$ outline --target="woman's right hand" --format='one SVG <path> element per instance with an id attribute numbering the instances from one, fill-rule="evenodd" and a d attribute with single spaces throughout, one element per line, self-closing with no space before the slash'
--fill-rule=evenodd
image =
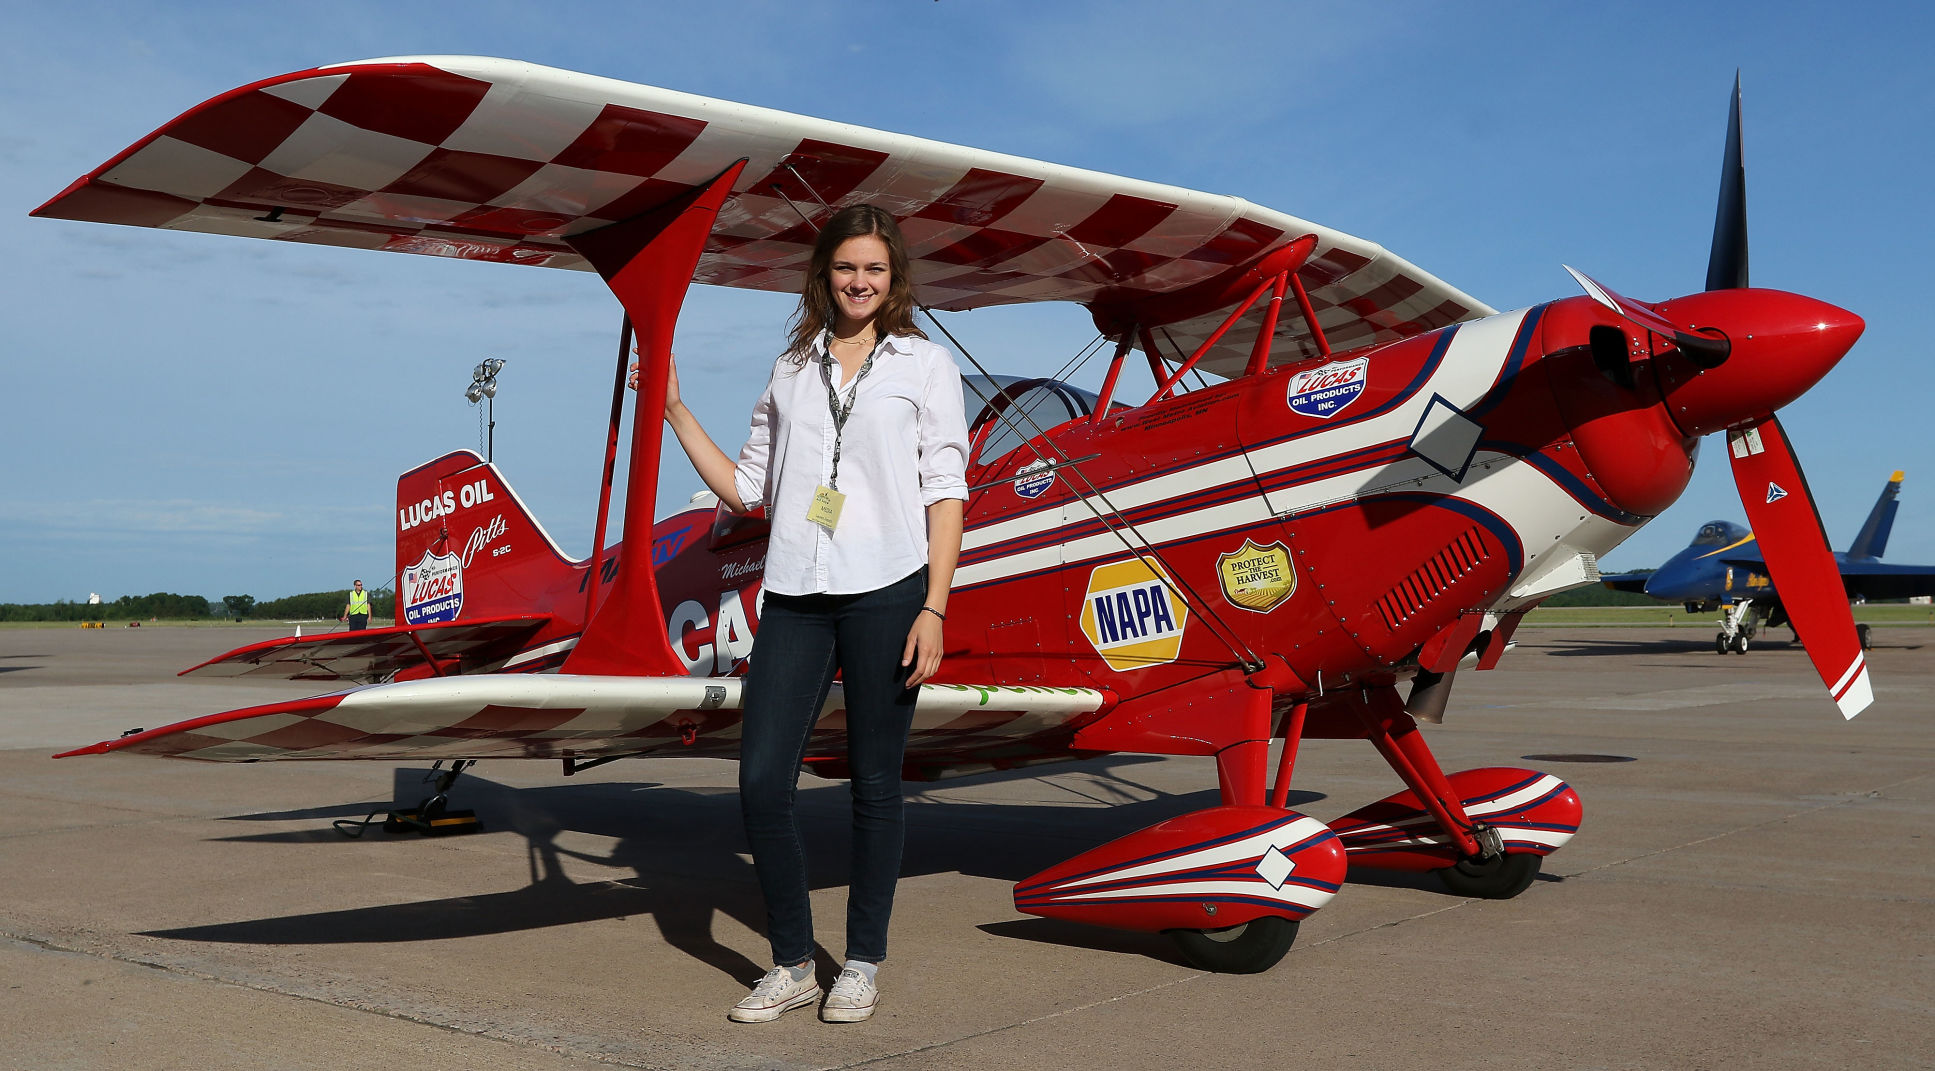
<path id="1" fill-rule="evenodd" d="M 681 402 L 675 355 L 669 355 L 665 409 L 667 417 Z M 637 391 L 641 361 L 634 361 L 629 368 L 627 383 L 630 389 Z M 642 358 L 639 349 L 635 345 L 634 355 Z"/>

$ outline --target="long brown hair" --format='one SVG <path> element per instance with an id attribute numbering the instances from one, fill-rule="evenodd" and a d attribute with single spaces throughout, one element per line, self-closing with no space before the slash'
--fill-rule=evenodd
<path id="1" fill-rule="evenodd" d="M 828 279 L 829 267 L 839 246 L 851 238 L 866 236 L 878 237 L 888 249 L 891 280 L 887 294 L 872 322 L 877 336 L 908 335 L 927 337 L 914 323 L 913 314 L 916 303 L 905 241 L 893 216 L 875 205 L 862 203 L 840 209 L 825 223 L 816 240 L 798 308 L 791 321 L 787 353 L 795 363 L 803 363 L 820 334 L 835 322 L 836 310 Z"/>

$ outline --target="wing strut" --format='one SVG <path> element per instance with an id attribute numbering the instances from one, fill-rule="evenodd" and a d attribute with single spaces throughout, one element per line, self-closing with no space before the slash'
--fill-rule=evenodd
<path id="1" fill-rule="evenodd" d="M 591 262 L 618 298 L 640 342 L 642 379 L 637 393 L 620 563 L 609 595 L 591 618 L 563 668 L 567 673 L 684 677 L 688 670 L 672 649 L 654 572 L 650 566 L 652 504 L 656 497 L 662 439 L 660 413 L 664 407 L 673 334 L 683 299 L 718 212 L 746 164 L 742 159 L 716 178 L 636 217 L 568 239 L 573 248 Z M 636 559 L 634 568 L 624 568 L 626 558 Z"/>
<path id="2" fill-rule="evenodd" d="M 1249 363 L 1245 370 L 1246 375 L 1258 375 L 1267 367 L 1275 331 L 1288 283 L 1294 272 L 1287 270 L 1276 275 L 1272 289 L 1272 295 Z"/>
<path id="3" fill-rule="evenodd" d="M 1320 356 L 1330 356 L 1331 348 L 1317 318 L 1316 313 L 1300 277 L 1292 272 L 1290 279 L 1292 289 L 1318 349 Z"/>
<path id="4" fill-rule="evenodd" d="M 617 446 L 622 418 L 629 352 L 633 335 L 632 323 L 628 313 L 622 319 L 600 495 L 594 532 L 591 576 L 588 580 L 584 621 L 591 622 L 603 585 L 604 572 L 602 567 Z"/>

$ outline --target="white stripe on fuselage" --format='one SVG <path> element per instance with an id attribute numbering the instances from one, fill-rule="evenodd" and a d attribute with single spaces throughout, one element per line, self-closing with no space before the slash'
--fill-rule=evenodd
<path id="1" fill-rule="evenodd" d="M 1262 523 L 1277 515 L 1293 515 L 1382 493 L 1408 491 L 1457 497 L 1501 516 L 1517 531 L 1524 547 L 1526 571 L 1554 547 L 1603 553 L 1620 543 L 1634 528 L 1595 516 L 1535 467 L 1509 455 L 1479 452 L 1462 484 L 1415 456 L 1292 486 L 1162 518 L 1137 525 L 1143 538 L 1156 545 L 1196 535 Z M 1248 457 L 1229 457 L 1108 490 L 1110 503 L 1124 513 L 1232 483 L 1251 483 L 1251 463 L 1266 481 L 1275 473 L 1411 436 L 1434 394 L 1464 409 L 1474 407 L 1494 388 L 1527 310 L 1520 310 L 1461 325 L 1434 373 L 1403 403 L 1371 419 L 1261 448 Z M 967 585 L 1125 554 L 1122 538 L 1107 532 L 963 566 L 956 575 L 956 585 Z M 1077 499 L 1052 508 L 970 530 L 963 541 L 966 551 L 1090 521 L 1094 514 Z"/>

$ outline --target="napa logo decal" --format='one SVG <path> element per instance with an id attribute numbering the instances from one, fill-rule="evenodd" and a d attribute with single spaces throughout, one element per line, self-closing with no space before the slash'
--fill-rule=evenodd
<path id="1" fill-rule="evenodd" d="M 417 564 L 405 568 L 402 579 L 402 592 L 405 603 L 405 624 L 412 625 L 450 621 L 458 618 L 463 602 L 463 569 L 461 560 L 457 554 L 435 554 L 427 550 Z"/>
<path id="2" fill-rule="evenodd" d="M 1345 409 L 1361 395 L 1367 383 L 1368 357 L 1361 357 L 1354 360 L 1335 362 L 1293 375 L 1289 383 L 1287 401 L 1291 410 L 1302 415 L 1328 419 Z"/>
<path id="3" fill-rule="evenodd" d="M 1093 647 L 1112 670 L 1128 671 L 1176 661 L 1190 612 L 1184 602 L 1174 593 L 1168 574 L 1152 563 L 1134 559 L 1096 567 L 1091 573 L 1079 625 Z"/>

